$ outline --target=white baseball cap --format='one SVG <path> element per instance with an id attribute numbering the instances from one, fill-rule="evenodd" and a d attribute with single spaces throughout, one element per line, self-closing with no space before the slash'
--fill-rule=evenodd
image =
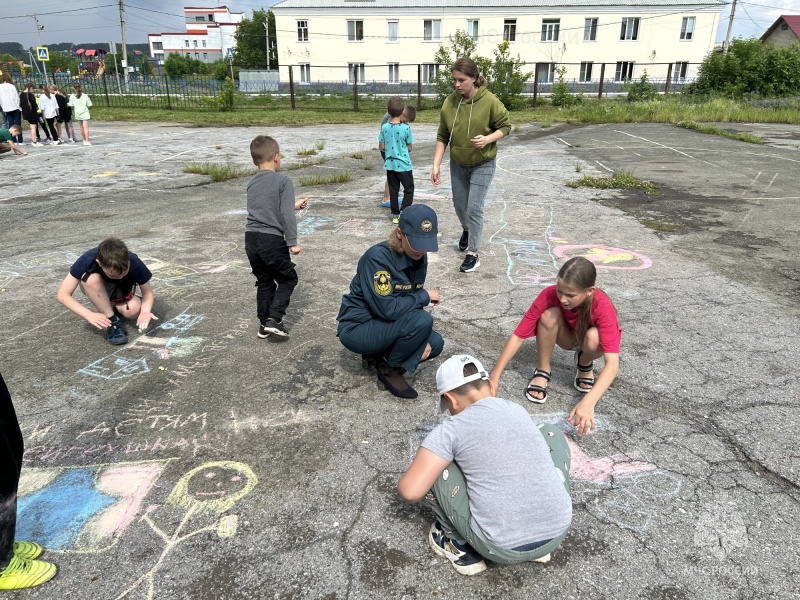
<path id="1" fill-rule="evenodd" d="M 439 406 L 439 412 L 443 413 L 447 411 L 447 406 L 441 397 L 446 393 L 463 385 L 469 382 L 479 380 L 489 380 L 489 376 L 481 363 L 475 358 L 469 355 L 454 355 L 445 361 L 439 368 L 436 375 L 437 390 L 440 397 Z M 470 363 L 474 364 L 478 372 L 468 376 L 464 376 L 464 367 Z"/>

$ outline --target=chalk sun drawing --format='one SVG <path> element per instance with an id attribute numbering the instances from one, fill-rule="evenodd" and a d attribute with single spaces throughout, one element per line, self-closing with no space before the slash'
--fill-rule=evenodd
<path id="1" fill-rule="evenodd" d="M 238 515 L 221 515 L 229 510 L 242 498 L 251 492 L 257 483 L 257 477 L 250 467 L 244 463 L 228 461 L 219 461 L 206 463 L 184 474 L 174 488 L 167 499 L 167 505 L 186 509 L 182 519 L 173 532 L 169 534 L 161 529 L 150 516 L 160 508 L 156 504 L 148 508 L 142 519 L 164 543 L 164 547 L 155 565 L 118 596 L 115 600 L 119 600 L 146 583 L 148 600 L 155 598 L 155 577 L 168 555 L 182 542 L 201 533 L 216 530 L 217 537 L 228 538 L 236 534 L 238 527 Z M 207 513 L 219 518 L 201 528 L 185 532 L 186 525 L 195 515 L 200 516 Z"/>
<path id="2" fill-rule="evenodd" d="M 619 248 L 597 245 L 563 245 L 554 247 L 554 254 L 560 259 L 565 261 L 576 256 L 582 256 L 593 262 L 598 269 L 615 270 L 640 270 L 650 268 L 652 264 L 652 260 L 646 256 L 629 250 Z"/>
<path id="3" fill-rule="evenodd" d="M 71 467 L 39 468 L 25 468 L 21 474 L 18 493 L 18 507 L 17 536 L 26 539 L 35 539 L 50 549 L 68 552 L 100 552 L 113 546 L 127 529 L 141 509 L 144 499 L 171 459 Z"/>

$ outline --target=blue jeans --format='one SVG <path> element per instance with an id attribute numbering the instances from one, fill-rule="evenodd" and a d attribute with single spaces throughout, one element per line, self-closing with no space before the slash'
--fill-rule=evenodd
<path id="1" fill-rule="evenodd" d="M 12 141 L 18 144 L 24 143 L 23 142 L 21 123 L 21 110 L 14 110 L 16 111 L 5 112 L 4 115 L 7 124 L 5 128 L 9 128 L 14 125 L 20 126 L 20 134 L 16 136 L 13 136 Z"/>
<path id="2" fill-rule="evenodd" d="M 484 202 L 495 171 L 495 158 L 479 164 L 466 166 L 462 165 L 451 159 L 450 164 L 450 172 L 454 207 L 463 230 L 469 231 L 468 251 L 477 252 L 480 248 L 482 238 L 484 217 Z"/>

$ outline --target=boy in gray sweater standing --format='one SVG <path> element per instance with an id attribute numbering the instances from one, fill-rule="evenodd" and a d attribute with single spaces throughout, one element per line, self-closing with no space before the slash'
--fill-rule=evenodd
<path id="1" fill-rule="evenodd" d="M 293 211 L 307 207 L 307 199 L 295 200 L 293 182 L 288 176 L 278 173 L 280 166 L 280 155 L 278 143 L 270 136 L 258 136 L 251 142 L 250 150 L 253 161 L 260 171 L 250 180 L 247 189 L 247 206 L 248 214 L 245 236 L 245 249 L 256 281 L 257 293 L 257 312 L 260 323 L 258 338 L 266 338 L 271 334 L 288 338 L 288 332 L 282 321 L 289 303 L 291 295 L 299 280 L 289 254 L 298 255 L 301 249 L 297 242 L 297 226 Z"/>

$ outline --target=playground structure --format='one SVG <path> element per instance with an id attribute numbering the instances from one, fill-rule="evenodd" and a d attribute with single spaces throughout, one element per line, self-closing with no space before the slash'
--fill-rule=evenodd
<path id="1" fill-rule="evenodd" d="M 18 61 L 4 61 L 0 62 L 0 73 L 8 73 L 15 77 L 19 76 L 24 77 L 26 76 L 26 66 L 24 61 Z"/>
<path id="2" fill-rule="evenodd" d="M 78 58 L 78 63 L 79 69 L 78 74 L 80 77 L 89 76 L 101 77 L 106 72 L 105 57 L 107 53 L 103 48 L 92 49 L 87 49 L 79 48 L 74 52 Z"/>

